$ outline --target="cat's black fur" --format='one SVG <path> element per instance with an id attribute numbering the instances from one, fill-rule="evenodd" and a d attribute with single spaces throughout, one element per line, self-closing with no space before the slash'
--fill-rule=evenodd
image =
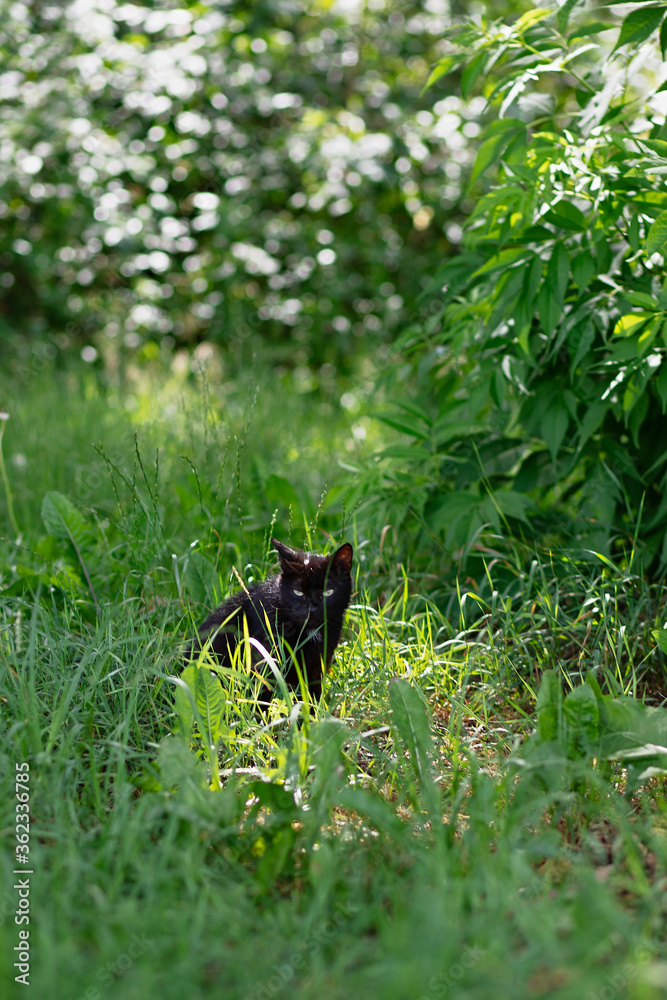
<path id="1" fill-rule="evenodd" d="M 311 696 L 320 697 L 323 670 L 330 666 L 335 649 L 340 639 L 345 612 L 349 603 L 352 587 L 351 574 L 352 546 L 347 542 L 329 556 L 295 550 L 272 538 L 272 543 L 279 556 L 281 569 L 278 574 L 233 595 L 211 613 L 201 626 L 188 655 L 193 656 L 210 640 L 209 647 L 223 666 L 231 666 L 233 654 L 243 633 L 243 615 L 247 621 L 248 633 L 275 655 L 276 649 L 275 635 L 279 635 L 296 655 L 307 679 Z M 292 662 L 284 676 L 288 685 L 296 689 L 299 683 L 295 666 Z M 253 661 L 258 658 L 253 649 Z"/>

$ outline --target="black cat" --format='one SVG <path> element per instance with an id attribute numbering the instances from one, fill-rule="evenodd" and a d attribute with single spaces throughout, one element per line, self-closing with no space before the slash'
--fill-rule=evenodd
<path id="1" fill-rule="evenodd" d="M 345 543 L 329 556 L 295 550 L 272 538 L 272 543 L 279 555 L 281 571 L 265 581 L 233 595 L 211 613 L 199 629 L 189 655 L 195 655 L 210 638 L 209 648 L 223 666 L 231 666 L 234 652 L 243 634 L 243 615 L 247 621 L 248 633 L 275 655 L 276 649 L 275 635 L 280 636 L 295 654 L 306 677 L 311 695 L 315 698 L 320 697 L 323 669 L 330 667 L 335 648 L 340 640 L 345 611 L 349 603 L 352 588 L 351 569 L 353 551 L 350 543 Z M 297 671 L 293 661 L 285 674 L 286 683 L 296 690 L 299 685 Z M 253 648 L 253 660 L 258 659 Z"/>

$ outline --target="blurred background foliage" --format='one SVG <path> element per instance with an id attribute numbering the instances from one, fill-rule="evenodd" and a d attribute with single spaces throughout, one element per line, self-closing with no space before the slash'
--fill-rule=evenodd
<path id="1" fill-rule="evenodd" d="M 464 195 L 483 98 L 466 105 L 450 85 L 437 101 L 420 92 L 443 49 L 442 35 L 452 16 L 446 0 L 409 4 L 380 0 L 363 3 L 120 3 L 115 0 L 22 3 L 3 0 L 0 138 L 2 152 L 0 266 L 2 341 L 20 335 L 24 352 L 43 340 L 51 353 L 74 343 L 91 359 L 161 346 L 219 344 L 237 365 L 258 342 L 307 383 L 353 370 L 355 358 L 373 353 L 393 338 L 411 312 L 437 261 L 449 255 L 461 240 L 461 220 L 473 205 Z"/>

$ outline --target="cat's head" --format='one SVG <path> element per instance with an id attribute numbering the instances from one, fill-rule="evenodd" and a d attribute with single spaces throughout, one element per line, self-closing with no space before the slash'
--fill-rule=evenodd
<path id="1" fill-rule="evenodd" d="M 281 570 L 281 591 L 283 608 L 290 610 L 295 617 L 301 616 L 319 624 L 323 622 L 327 615 L 335 614 L 342 615 L 348 605 L 352 589 L 351 572 L 353 549 L 349 543 L 342 544 L 333 554 L 326 556 L 291 548 L 272 538 L 272 543 L 279 555 Z"/>

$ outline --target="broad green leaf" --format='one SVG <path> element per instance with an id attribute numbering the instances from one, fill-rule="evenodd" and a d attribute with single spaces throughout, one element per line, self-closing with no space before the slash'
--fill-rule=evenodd
<path id="1" fill-rule="evenodd" d="M 42 576 L 42 581 L 67 593 L 74 593 L 83 591 L 83 581 L 72 566 L 67 563 L 59 568 L 55 573 L 49 573 L 46 577 L 46 582 Z M 23 567 L 19 567 L 16 571 L 23 575 Z"/>
<path id="2" fill-rule="evenodd" d="M 414 463 L 419 461 L 430 462 L 432 461 L 433 456 L 431 451 L 420 447 L 414 444 L 393 445 L 374 453 L 383 458 L 392 458 L 404 460 L 409 460 Z"/>
<path id="3" fill-rule="evenodd" d="M 551 456 L 552 462 L 556 462 L 557 455 L 570 422 L 570 418 L 567 407 L 561 398 L 556 397 L 545 413 L 540 423 L 540 433 L 548 448 Z"/>
<path id="4" fill-rule="evenodd" d="M 637 195 L 631 198 L 630 201 L 639 208 L 642 212 L 656 217 L 660 214 L 660 210 L 667 204 L 667 191 L 664 192 L 656 190 L 643 190 Z"/>
<path id="5" fill-rule="evenodd" d="M 614 327 L 613 334 L 616 336 L 630 336 L 637 333 L 652 317 L 652 313 L 641 312 L 643 313 L 632 313 L 622 316 L 617 322 Z"/>
<path id="6" fill-rule="evenodd" d="M 517 339 L 518 343 L 525 355 L 529 357 L 531 356 L 530 345 L 530 334 L 531 330 L 530 325 L 527 323 L 522 326 L 518 334 Z"/>
<path id="7" fill-rule="evenodd" d="M 667 158 L 667 141 L 659 139 L 646 139 L 640 138 L 637 140 L 664 159 Z"/>
<path id="8" fill-rule="evenodd" d="M 627 422 L 635 447 L 639 449 L 641 442 L 641 429 L 645 419 L 648 409 L 648 395 L 645 390 L 647 377 L 637 378 L 640 386 L 637 398 L 632 403 L 625 412 L 630 412 L 630 416 Z"/>
<path id="9" fill-rule="evenodd" d="M 580 292 L 584 290 L 588 285 L 596 272 L 596 266 L 595 261 L 589 249 L 586 247 L 572 259 L 572 272 L 573 278 Z"/>
<path id="10" fill-rule="evenodd" d="M 560 322 L 563 311 L 564 300 L 569 274 L 569 256 L 563 243 L 559 242 L 555 247 L 549 262 L 546 277 L 540 290 L 537 303 L 540 319 L 544 332 L 550 337 Z"/>
<path id="11" fill-rule="evenodd" d="M 48 534 L 56 538 L 65 539 L 73 542 L 78 549 L 84 550 L 91 539 L 91 531 L 83 515 L 68 497 L 57 491 L 48 491 L 45 496 L 42 503 L 41 512 L 42 519 Z"/>
<path id="12" fill-rule="evenodd" d="M 209 740 L 209 746 L 217 744 L 221 737 L 231 733 L 226 721 L 227 715 L 227 697 L 226 692 L 217 676 L 204 665 L 197 667 L 198 673 L 195 685 L 196 701 L 199 717 L 204 727 L 203 738 Z"/>
<path id="13" fill-rule="evenodd" d="M 50 491 L 45 495 L 41 510 L 42 518 L 49 534 L 57 538 L 66 539 L 71 543 L 77 555 L 91 595 L 96 606 L 98 602 L 94 587 L 86 563 L 85 556 L 91 549 L 92 533 L 83 516 L 68 497 L 56 491 Z M 72 572 L 68 569 L 59 571 L 71 576 Z"/>
<path id="14" fill-rule="evenodd" d="M 453 532 L 459 520 L 463 517 L 468 517 L 477 500 L 469 494 L 464 492 L 450 492 L 440 496 L 436 496 L 429 504 L 426 516 L 427 524 L 436 533 L 446 528 L 448 533 Z"/>
<path id="15" fill-rule="evenodd" d="M 374 416 L 382 422 L 396 430 L 422 440 L 429 440 L 429 434 L 419 424 L 414 421 L 410 421 L 407 417 L 399 416 L 395 416 L 391 414 L 375 413 Z"/>
<path id="16" fill-rule="evenodd" d="M 601 722 L 603 714 L 602 710 L 603 702 L 603 694 L 599 683 L 592 673 L 586 674 L 585 682 L 594 692 L 600 711 L 600 716 Z"/>
<path id="17" fill-rule="evenodd" d="M 564 700 L 563 705 L 563 713 L 566 724 L 566 741 L 568 756 L 573 759 L 587 752 L 591 752 L 592 746 L 599 737 L 599 709 L 596 694 L 589 685 L 583 684 L 571 690 Z"/>
<path id="18" fill-rule="evenodd" d="M 396 401 L 394 405 L 423 421 L 428 427 L 433 427 L 433 422 L 432 417 L 421 407 L 412 401 Z"/>
<path id="19" fill-rule="evenodd" d="M 267 895 L 274 886 L 281 875 L 290 865 L 297 836 L 296 830 L 286 824 L 273 833 L 253 874 L 254 879 L 260 887 L 262 892 Z"/>
<path id="20" fill-rule="evenodd" d="M 662 252 L 663 248 L 667 242 L 667 209 L 658 216 L 649 229 L 645 245 L 646 251 L 649 255 L 656 252 Z"/>
<path id="21" fill-rule="evenodd" d="M 525 275 L 524 293 L 530 308 L 533 303 L 541 282 L 543 273 L 543 264 L 541 258 L 536 254 L 527 268 Z"/>
<path id="22" fill-rule="evenodd" d="M 651 634 L 661 651 L 667 654 L 667 629 L 653 630 Z"/>
<path id="23" fill-rule="evenodd" d="M 424 799 L 424 803 L 433 815 L 437 810 L 438 794 L 433 779 L 432 769 L 434 757 L 433 743 L 427 711 L 427 707 L 423 694 L 405 680 L 399 678 L 393 681 L 389 689 L 393 728 L 409 752 L 413 770 Z"/>
<path id="24" fill-rule="evenodd" d="M 473 278 L 497 270 L 510 266 L 526 256 L 526 250 L 523 247 L 519 248 L 507 248 L 496 254 L 491 258 L 473 274 Z"/>
<path id="25" fill-rule="evenodd" d="M 319 823 L 324 820 L 323 813 L 327 813 L 332 804 L 332 800 L 348 782 L 345 766 L 344 745 L 350 739 L 350 735 L 338 719 L 326 719 L 312 725 L 309 731 L 308 740 L 315 770 L 310 792 L 311 805 L 319 816 Z"/>
<path id="26" fill-rule="evenodd" d="M 519 33 L 523 33 L 547 17 L 551 16 L 554 11 L 550 8 L 536 8 L 525 13 L 513 24 L 513 31 Z"/>
<path id="27" fill-rule="evenodd" d="M 454 439 L 461 438 L 466 438 L 469 442 L 473 435 L 479 435 L 486 434 L 488 430 L 488 425 L 477 425 L 464 421 L 451 421 L 448 419 L 443 421 L 439 421 L 437 426 L 436 441 L 438 447 L 441 447 Z"/>
<path id="28" fill-rule="evenodd" d="M 663 748 L 667 746 L 667 709 L 663 706 L 647 706 L 640 702 L 641 707 L 640 720 L 640 729 L 641 741 L 645 743 L 660 744 Z"/>
<path id="29" fill-rule="evenodd" d="M 443 76 L 446 75 L 459 64 L 459 60 L 448 56 L 444 58 L 433 68 L 425 85 L 423 91 L 428 89 Z"/>
<path id="30" fill-rule="evenodd" d="M 537 725 L 538 734 L 541 742 L 555 741 L 559 738 L 561 722 L 561 716 L 563 699 L 560 676 L 556 671 L 548 670 L 543 673 L 536 703 Z"/>
<path id="31" fill-rule="evenodd" d="M 528 522 L 526 511 L 535 507 L 533 502 L 527 495 L 511 490 L 498 490 L 493 495 L 493 501 L 499 508 L 501 512 L 507 516 Z"/>
<path id="32" fill-rule="evenodd" d="M 579 428 L 579 432 L 578 447 L 581 449 L 588 440 L 598 429 L 602 423 L 607 412 L 611 404 L 608 400 L 595 400 L 589 407 L 584 415 Z"/>
<path id="33" fill-rule="evenodd" d="M 595 325 L 590 315 L 583 322 L 576 325 L 570 332 L 568 336 L 568 341 L 574 350 L 570 369 L 571 375 L 575 371 L 580 362 L 588 353 L 592 345 L 595 338 Z"/>
<path id="34" fill-rule="evenodd" d="M 268 503 L 272 506 L 292 507 L 294 512 L 302 510 L 302 504 L 293 486 L 288 480 L 281 476 L 273 474 L 268 476 L 264 483 L 263 491 Z"/>
<path id="35" fill-rule="evenodd" d="M 667 408 L 667 365 L 663 361 L 657 375 L 653 377 L 652 383 L 654 386 L 660 400 L 663 414 L 664 414 Z"/>
<path id="36" fill-rule="evenodd" d="M 657 310 L 658 304 L 653 296 L 640 291 L 629 291 L 625 296 L 631 304 L 640 307 L 650 310 Z"/>
<path id="37" fill-rule="evenodd" d="M 498 506 L 490 495 L 481 500 L 477 508 L 481 522 L 490 525 L 496 531 L 500 531 L 501 527 L 501 515 Z M 467 541 L 467 537 L 461 541 Z M 467 525 L 470 523 L 468 518 Z"/>
<path id="38" fill-rule="evenodd" d="M 174 698 L 178 723 L 177 727 L 178 731 L 184 738 L 189 739 L 195 722 L 195 700 L 194 689 L 196 668 L 195 664 L 189 664 L 182 672 L 180 677 L 172 679 L 176 686 Z"/>
<path id="39" fill-rule="evenodd" d="M 517 316 L 517 303 L 521 295 L 525 268 L 517 266 L 506 271 L 498 277 L 492 312 L 487 322 L 488 330 L 495 330 L 504 319 Z"/>
<path id="40" fill-rule="evenodd" d="M 582 231 L 586 229 L 588 224 L 587 220 L 582 211 L 568 201 L 561 200 L 551 207 L 544 217 L 545 220 L 563 228 L 574 231 Z"/>
<path id="41" fill-rule="evenodd" d="M 160 742 L 157 757 L 157 763 L 159 771 L 159 783 L 162 790 L 169 791 L 176 789 L 185 794 L 190 790 L 188 786 L 205 789 L 207 785 L 204 761 L 197 758 L 191 751 L 188 740 L 171 736 L 163 738 Z M 187 729 L 188 738 L 191 729 Z"/>
<path id="42" fill-rule="evenodd" d="M 539 173 L 535 168 L 529 167 L 521 163 L 513 162 L 508 165 L 508 174 L 518 176 L 529 184 L 535 185 L 539 179 Z"/>
<path id="43" fill-rule="evenodd" d="M 227 722 L 226 693 L 218 678 L 204 663 L 200 664 L 192 661 L 181 673 L 175 696 L 176 706 L 183 734 L 189 733 L 195 720 L 200 728 L 202 739 L 206 742 L 207 751 L 218 742 L 220 738 L 230 732 Z"/>
<path id="44" fill-rule="evenodd" d="M 486 61 L 489 56 L 488 52 L 484 50 L 476 55 L 465 67 L 461 75 L 461 88 L 462 96 L 467 99 L 479 75 L 483 72 Z"/>
<path id="45" fill-rule="evenodd" d="M 660 24 L 667 8 L 661 5 L 644 7 L 631 11 L 623 21 L 618 39 L 614 48 L 614 52 L 623 45 L 630 44 L 637 44 L 647 39 Z"/>
<path id="46" fill-rule="evenodd" d="M 562 394 L 562 397 L 565 404 L 572 419 L 576 421 L 578 405 L 578 398 L 573 391 L 565 389 Z"/>
<path id="47" fill-rule="evenodd" d="M 645 356 L 655 340 L 660 329 L 663 321 L 661 316 L 656 316 L 639 335 L 637 342 L 637 352 L 639 357 Z"/>
<path id="48" fill-rule="evenodd" d="M 608 23 L 598 21 L 585 24 L 583 24 L 572 31 L 568 37 L 569 44 L 576 39 L 590 36 L 604 31 L 615 30 L 616 25 Z"/>
<path id="49" fill-rule="evenodd" d="M 610 757 L 633 748 L 643 747 L 647 744 L 653 744 L 654 752 L 667 746 L 667 710 L 663 707 L 648 706 L 639 700 L 628 696 L 613 697 L 604 695 L 604 720 L 606 733 L 604 743 L 604 750 Z"/>
<path id="50" fill-rule="evenodd" d="M 436 269 L 431 282 L 425 286 L 420 298 L 429 297 L 436 289 L 445 291 L 451 286 L 458 288 L 462 287 L 468 282 L 470 275 L 484 260 L 478 252 L 473 253 L 464 251 Z"/>
<path id="51" fill-rule="evenodd" d="M 204 557 L 202 553 L 196 549 L 188 554 L 187 560 L 183 568 L 182 580 L 190 599 L 198 603 L 205 603 L 210 581 L 215 578 L 215 569 L 214 564 Z"/>
<path id="52" fill-rule="evenodd" d="M 548 278 L 556 283 L 559 298 L 563 300 L 565 295 L 570 271 L 570 265 L 568 252 L 564 244 L 559 242 L 556 246 L 549 263 Z"/>
<path id="53" fill-rule="evenodd" d="M 561 151 L 567 148 L 568 142 L 566 138 L 555 132 L 547 131 L 539 131 L 534 133 L 532 137 L 533 141 L 539 140 L 543 140 L 542 145 L 552 146 L 556 148 L 557 151 Z"/>
<path id="54" fill-rule="evenodd" d="M 525 135 L 526 128 L 524 123 L 514 119 L 503 119 L 498 125 L 504 127 L 495 129 L 481 145 L 476 158 L 471 177 L 471 184 L 489 167 L 499 161 L 508 144 L 519 135 Z"/>

